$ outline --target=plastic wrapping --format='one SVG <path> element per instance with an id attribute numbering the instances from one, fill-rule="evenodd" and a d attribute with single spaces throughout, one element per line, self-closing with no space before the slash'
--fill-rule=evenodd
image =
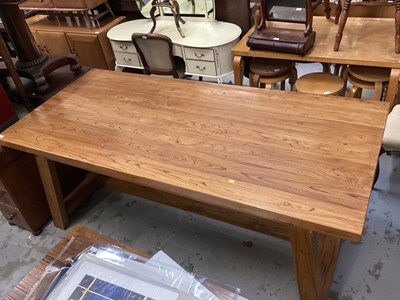
<path id="1" fill-rule="evenodd" d="M 140 299 L 185 300 L 197 299 L 206 300 L 213 300 L 238 299 L 240 290 L 235 288 L 192 273 L 187 272 L 161 251 L 149 259 L 125 251 L 115 246 L 108 245 L 91 246 L 75 257 L 71 257 L 66 261 L 62 262 L 63 253 L 47 266 L 35 288 L 26 299 L 69 300 L 115 299 L 122 300 Z"/>

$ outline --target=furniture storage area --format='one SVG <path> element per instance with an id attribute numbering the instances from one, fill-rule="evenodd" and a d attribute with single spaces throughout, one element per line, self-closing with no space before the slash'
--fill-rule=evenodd
<path id="1" fill-rule="evenodd" d="M 400 1 L 300 0 L 0 0 L 0 85 L 0 289 L 0 297 L 7 300 L 44 299 L 55 291 L 71 300 L 102 296 L 120 300 L 134 295 L 144 299 L 299 300 L 375 299 L 397 300 L 400 234 L 400 72 L 399 35 Z M 161 260 L 188 276 L 175 281 L 171 272 L 165 279 L 157 272 L 167 272 Z M 80 273 L 72 269 L 85 249 L 90 253 Z M 111 243 L 133 253 L 107 252 L 104 243 Z M 109 294 L 103 279 L 96 277 L 97 272 L 106 274 L 113 286 Z M 156 282 L 163 287 L 156 294 L 143 292 Z M 122 265 L 139 267 L 123 274 L 117 273 Z M 119 275 L 134 279 L 118 282 Z M 105 260 L 96 266 L 94 256 Z M 147 281 L 149 273 L 154 272 L 154 281 Z M 141 269 L 137 278 L 129 275 Z"/>

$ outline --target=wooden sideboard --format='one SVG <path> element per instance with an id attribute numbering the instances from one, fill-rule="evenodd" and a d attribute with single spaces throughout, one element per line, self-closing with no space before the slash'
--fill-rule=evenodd
<path id="1" fill-rule="evenodd" d="M 82 65 L 103 69 L 114 69 L 114 55 L 109 41 L 106 35 L 109 29 L 125 20 L 125 17 L 107 18 L 98 22 L 98 26 L 92 27 L 82 18 L 73 18 L 36 15 L 26 20 L 36 42 L 42 50 L 50 54 L 57 55 L 64 55 L 70 53 L 75 53 L 79 58 L 79 60 Z"/>

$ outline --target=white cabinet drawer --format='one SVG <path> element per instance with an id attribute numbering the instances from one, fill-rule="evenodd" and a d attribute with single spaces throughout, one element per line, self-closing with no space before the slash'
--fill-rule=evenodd
<path id="1" fill-rule="evenodd" d="M 137 54 L 125 53 L 120 53 L 116 52 L 115 55 L 116 61 L 118 65 L 130 66 L 137 67 L 141 67 L 141 64 L 139 58 Z"/>
<path id="2" fill-rule="evenodd" d="M 217 75 L 216 70 L 215 63 L 213 62 L 204 61 L 192 60 L 187 60 L 186 63 L 188 73 L 192 73 L 198 75 L 208 75 L 215 76 Z"/>
<path id="3" fill-rule="evenodd" d="M 133 53 L 137 53 L 136 49 L 132 43 L 133 42 L 121 42 L 111 41 L 111 44 L 114 52 L 122 52 Z"/>
<path id="4" fill-rule="evenodd" d="M 188 48 L 186 46 L 184 49 L 186 58 L 188 59 L 201 60 L 210 61 L 214 61 L 214 50 L 212 49 L 192 48 Z"/>

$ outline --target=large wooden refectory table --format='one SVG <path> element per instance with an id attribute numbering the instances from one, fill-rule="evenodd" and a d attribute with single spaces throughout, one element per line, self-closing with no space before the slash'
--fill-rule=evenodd
<path id="1" fill-rule="evenodd" d="M 325 17 L 313 16 L 313 30 L 316 31 L 316 41 L 312 49 L 303 56 L 292 54 L 271 51 L 250 49 L 246 44 L 249 35 L 254 31 L 254 27 L 249 30 L 237 44 L 233 47 L 231 51 L 234 58 L 234 70 L 235 84 L 242 85 L 243 73 L 242 57 L 254 57 L 278 59 L 291 60 L 301 62 L 317 62 L 344 65 L 356 65 L 391 68 L 391 74 L 385 100 L 393 106 L 395 102 L 400 72 L 400 54 L 395 54 L 395 25 L 393 19 L 377 18 L 366 18 L 348 17 L 339 51 L 335 52 L 333 49 L 338 27 L 334 23 L 334 18 L 326 19 Z M 285 24 L 284 27 L 304 28 L 304 25 L 294 24 Z M 284 25 L 274 22 L 269 22 L 268 25 L 279 27 Z"/>
<path id="2" fill-rule="evenodd" d="M 288 240 L 291 244 L 296 268 L 299 290 L 302 299 L 327 299 L 342 240 L 360 241 L 388 108 L 387 103 L 310 95 L 173 79 L 93 69 L 1 134 L 0 145 L 35 154 L 45 188 L 54 223 L 59 229 L 68 227 L 68 216 L 78 204 L 69 196 L 63 197 L 54 165 L 55 161 L 85 169 L 100 175 L 105 184 L 143 197 Z"/>

